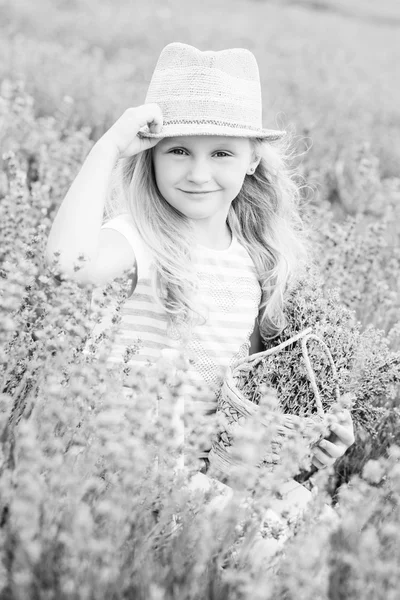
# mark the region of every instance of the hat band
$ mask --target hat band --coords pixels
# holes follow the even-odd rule
[[[254,131],[261,131],[260,127],[255,127],[250,125],[228,122],[212,119],[196,119],[192,120],[186,119],[176,119],[172,120],[168,120],[164,121],[163,126],[176,125],[189,125],[193,124],[204,125],[213,125],[232,128],[235,129],[246,129]]]

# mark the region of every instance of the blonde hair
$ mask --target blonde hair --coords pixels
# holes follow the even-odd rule
[[[290,154],[291,140],[289,136],[273,143],[257,139],[251,141],[260,161],[253,176],[246,175],[241,190],[230,206],[227,221],[232,232],[249,252],[254,262],[262,290],[259,318],[260,328],[264,337],[273,337],[281,332],[285,325],[283,309],[284,295],[304,266],[307,258],[307,243],[299,208],[302,187],[296,181],[297,171],[289,169],[288,162],[294,155]],[[154,259],[153,284],[155,296],[164,307],[172,320],[178,324],[190,328],[202,313],[195,302],[196,278],[191,260],[191,248],[194,242],[190,221],[166,201],[160,193],[156,184],[151,149],[119,161],[115,170],[109,195],[106,204],[105,221],[122,212],[130,212],[143,241],[150,250]]]

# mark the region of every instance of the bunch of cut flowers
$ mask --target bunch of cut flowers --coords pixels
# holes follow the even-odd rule
[[[299,281],[287,296],[284,309],[287,325],[278,338],[268,340],[261,329],[265,350],[234,365],[228,373],[221,390],[218,403],[219,429],[210,454],[210,461],[219,477],[226,481],[233,469],[243,463],[243,459],[235,450],[235,440],[246,420],[257,415],[266,395],[272,392],[278,397],[273,417],[278,423],[275,436],[268,440],[265,446],[259,449],[258,464],[269,471],[273,472],[280,461],[280,452],[287,439],[296,437],[306,442],[302,456],[299,460],[300,469],[305,467],[311,456],[311,449],[324,437],[329,436],[329,425],[337,419],[336,414],[345,407],[350,407],[352,395],[352,370],[359,337],[358,326],[351,311],[342,306],[334,292],[324,293],[318,275],[310,270],[305,278]]]

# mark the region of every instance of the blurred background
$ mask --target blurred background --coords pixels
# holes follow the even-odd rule
[[[150,78],[161,49],[173,40],[189,43],[203,50],[218,50],[231,47],[246,47],[254,53],[259,65],[263,91],[264,123],[266,127],[290,128],[298,137],[298,150],[307,152],[301,159],[303,171],[310,180],[317,171],[319,182],[338,160],[344,169],[352,146],[365,141],[380,162],[381,177],[398,176],[400,153],[400,94],[399,75],[400,53],[400,3],[396,0],[282,0],[278,1],[258,0],[145,0],[0,0],[0,80],[7,78],[25,80],[27,92],[34,97],[37,116],[53,115],[60,111],[67,112],[72,126],[90,126],[90,137],[95,141],[126,108],[143,103]]]

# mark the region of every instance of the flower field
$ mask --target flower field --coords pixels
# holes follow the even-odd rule
[[[351,9],[343,2],[267,2],[263,0],[205,0],[197,7],[186,0],[110,3],[41,0],[34,7],[29,2],[0,0],[0,151],[0,600],[258,600],[397,600],[400,590],[400,254],[399,92],[393,84],[398,63],[397,25],[400,14],[394,2],[382,1],[380,12],[356,0]],[[140,371],[129,359],[135,348],[127,348],[124,364],[110,369],[107,359],[128,285],[125,277],[97,291],[97,310],[89,310],[92,288],[54,279],[55,265],[44,264],[45,245],[54,214],[93,143],[127,106],[141,103],[160,48],[170,41],[183,41],[204,48],[248,47],[257,55],[263,84],[265,123],[287,127],[296,147],[294,158],[303,192],[303,211],[315,249],[315,263],[286,297],[287,337],[309,327],[329,346],[337,369],[341,397],[351,403],[357,441],[332,468],[314,474],[299,431],[293,431],[272,473],[258,460],[260,450],[269,447],[279,420],[278,401],[288,404],[305,390],[297,354],[283,353],[274,359],[275,385],[265,390],[257,419],[249,419],[232,442],[232,453],[240,460],[227,481],[235,493],[221,500],[221,486],[214,482],[207,490],[193,488],[193,476],[199,469],[195,451],[221,433],[219,417],[199,419],[191,405],[185,407],[186,465],[181,469],[181,393],[185,380],[184,361],[166,356],[156,366]],[[275,521],[270,510],[279,498],[279,487],[289,475],[314,491],[307,510],[299,519],[289,514]],[[322,397],[329,398],[331,381],[319,356],[314,356]],[[112,326],[99,334],[96,323],[113,306]]]

